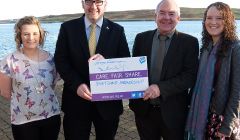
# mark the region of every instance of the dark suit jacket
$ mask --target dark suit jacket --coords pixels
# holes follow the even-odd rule
[[[224,119],[219,131],[225,134],[230,135],[236,127],[240,127],[237,124],[239,123],[240,101],[240,60],[240,41],[230,43],[225,55],[219,58],[220,64],[221,62],[220,66],[215,86],[214,88],[215,90],[214,94],[212,96],[210,106],[210,110],[215,113],[223,115]],[[203,49],[202,47],[202,53],[209,53],[210,50],[204,47]],[[200,60],[203,59],[203,55],[202,55]]]
[[[196,79],[197,70],[198,64],[198,60],[199,46],[198,41],[195,37],[182,33],[175,31],[173,36],[167,53],[164,59],[160,80],[158,84],[160,91],[160,97],[159,97],[161,109],[162,116],[167,126],[171,128],[176,127],[184,127],[187,114],[188,106],[188,92],[189,88],[193,87]],[[133,56],[147,56],[148,62],[148,69],[150,70],[151,51],[152,47],[153,37],[156,30],[140,33],[136,36],[133,48]],[[143,117],[147,114],[150,108],[149,101],[143,101],[141,98],[136,100],[131,100],[129,105],[136,115]]]
[[[87,101],[78,96],[76,92],[80,84],[85,83],[89,86],[89,73],[88,60],[90,56],[85,28],[84,19],[84,15],[81,18],[68,21],[62,24],[60,30],[56,46],[55,56],[54,57],[56,65],[56,68],[64,82],[64,86],[62,98],[62,111],[70,113],[79,113],[89,112],[92,104],[96,104],[97,107],[101,115],[106,119],[115,117],[119,117],[119,116],[123,111],[122,100],[115,101],[97,102],[93,102]],[[103,23],[101,30],[100,35],[96,49],[96,53],[102,54],[105,58],[112,58],[129,57],[130,54],[123,27],[109,20],[104,18]]]

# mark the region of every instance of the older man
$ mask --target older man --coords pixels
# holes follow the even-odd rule
[[[150,86],[145,91],[143,99],[130,100],[130,107],[134,112],[137,127],[141,140],[160,140],[161,138],[164,140],[184,140],[184,130],[188,107],[188,91],[194,84],[196,77],[198,62],[198,56],[199,50],[198,41],[195,37],[176,31],[176,26],[180,19],[180,9],[174,0],[162,0],[157,6],[155,14],[155,21],[157,25],[157,29],[140,33],[136,36],[133,48],[133,56],[148,56],[148,63]]]

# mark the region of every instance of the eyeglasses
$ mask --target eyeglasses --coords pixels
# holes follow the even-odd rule
[[[91,6],[94,2],[96,6],[102,6],[104,1],[102,0],[85,0],[83,1],[86,5]]]

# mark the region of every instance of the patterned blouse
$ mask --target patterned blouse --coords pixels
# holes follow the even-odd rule
[[[12,85],[11,108],[11,123],[17,125],[48,118],[52,116],[60,114],[60,110],[59,103],[53,89],[57,75],[55,67],[53,60],[53,56],[49,53],[49,57],[44,61],[39,62],[31,60],[19,51],[15,51],[15,52],[9,55],[3,59],[0,63],[0,71],[5,74],[12,78]]]

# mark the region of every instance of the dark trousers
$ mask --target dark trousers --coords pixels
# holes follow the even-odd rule
[[[18,125],[13,125],[12,123],[12,131],[14,139],[15,140],[57,140],[60,129],[61,122],[60,115],[57,115],[43,120],[35,121],[24,124]]]
[[[94,126],[96,134],[96,140],[114,140],[118,126],[119,121],[119,117],[117,118],[113,118],[110,120],[104,120],[100,114],[99,113],[95,105],[93,105],[89,115],[87,112],[75,113],[69,113],[65,112],[64,115],[63,124],[65,140],[89,140],[89,139],[91,131],[92,122]]]
[[[148,115],[144,117],[135,115],[135,119],[138,132],[141,140],[184,140],[184,127],[180,129],[178,128],[169,128],[164,121],[162,117],[161,111],[159,107],[152,107]]]

